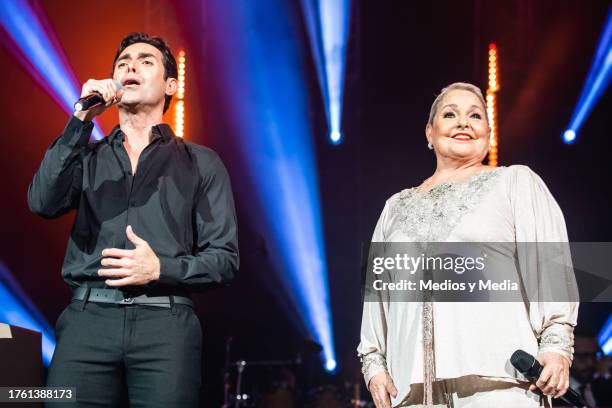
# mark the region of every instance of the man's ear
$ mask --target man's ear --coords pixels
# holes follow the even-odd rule
[[[428,123],[426,126],[425,130],[426,136],[428,143],[432,143],[432,135],[433,129],[431,125],[431,124]]]
[[[176,93],[178,89],[178,79],[169,77],[166,81],[166,85],[165,94],[168,95],[172,95]]]

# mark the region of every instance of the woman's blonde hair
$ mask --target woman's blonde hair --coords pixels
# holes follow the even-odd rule
[[[455,82],[443,88],[432,104],[429,115],[428,124],[433,125],[434,118],[437,113],[440,104],[446,94],[451,91],[456,90],[462,90],[469,91],[476,95],[482,104],[486,112],[486,105],[485,100],[481,91],[478,87],[472,84],[463,82]],[[488,117],[486,119],[488,122]]]

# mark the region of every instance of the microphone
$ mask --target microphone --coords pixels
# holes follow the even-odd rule
[[[84,97],[79,98],[78,100],[74,105],[75,111],[79,112],[87,110],[93,107],[104,103],[104,99],[97,91],[91,94]],[[114,83],[117,87],[120,91],[123,87],[119,81],[113,80]]]
[[[510,359],[511,364],[530,381],[535,383],[539,377],[543,369],[542,365],[531,355],[522,350],[516,350],[512,355]],[[573,406],[582,407],[586,407],[587,405],[582,398],[579,393],[569,387],[564,395],[560,397],[563,401]]]

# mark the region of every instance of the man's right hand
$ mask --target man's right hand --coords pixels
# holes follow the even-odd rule
[[[394,398],[396,397],[398,392],[389,374],[385,371],[378,374],[372,377],[368,385],[368,388],[375,402],[376,408],[391,408],[391,403],[390,396]]]
[[[73,115],[83,121],[91,121],[96,116],[102,113],[109,107],[119,102],[121,99],[122,92],[117,86],[112,79],[96,80],[90,79],[82,86],[81,98],[96,93],[101,95],[105,102],[104,104],[100,104],[85,111],[75,112]]]

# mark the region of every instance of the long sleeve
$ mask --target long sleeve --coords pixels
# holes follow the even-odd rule
[[[229,176],[222,162],[215,153],[198,159],[202,180],[202,185],[194,209],[196,243],[193,253],[176,257],[160,256],[160,283],[168,284],[176,286],[189,286],[193,288],[199,286],[213,284],[222,284],[227,283],[233,279],[239,265],[236,218],[234,203]]]
[[[578,301],[578,291],[573,271],[566,227],[562,212],[541,178],[526,166],[512,166],[514,171],[509,186],[514,218],[518,260],[522,278],[527,289],[529,306],[529,319],[535,334],[539,341],[539,352],[553,351],[564,355],[571,363],[573,355],[573,330],[577,323]]]
[[[378,297],[368,296],[364,299],[360,339],[360,343],[357,350],[362,364],[362,372],[367,387],[372,377],[379,373],[387,370],[386,361],[387,339],[387,323],[389,312],[389,304],[388,299],[383,299],[379,292]],[[389,210],[389,202],[388,200],[377,223],[372,239],[372,243],[378,243],[385,242],[384,232]]]
[[[81,154],[86,150],[93,127],[93,122],[84,122],[73,116],[62,133],[50,146],[47,150],[39,169],[35,175],[28,189],[28,204],[31,211],[46,218],[56,218],[77,206],[82,187],[82,161]]]

